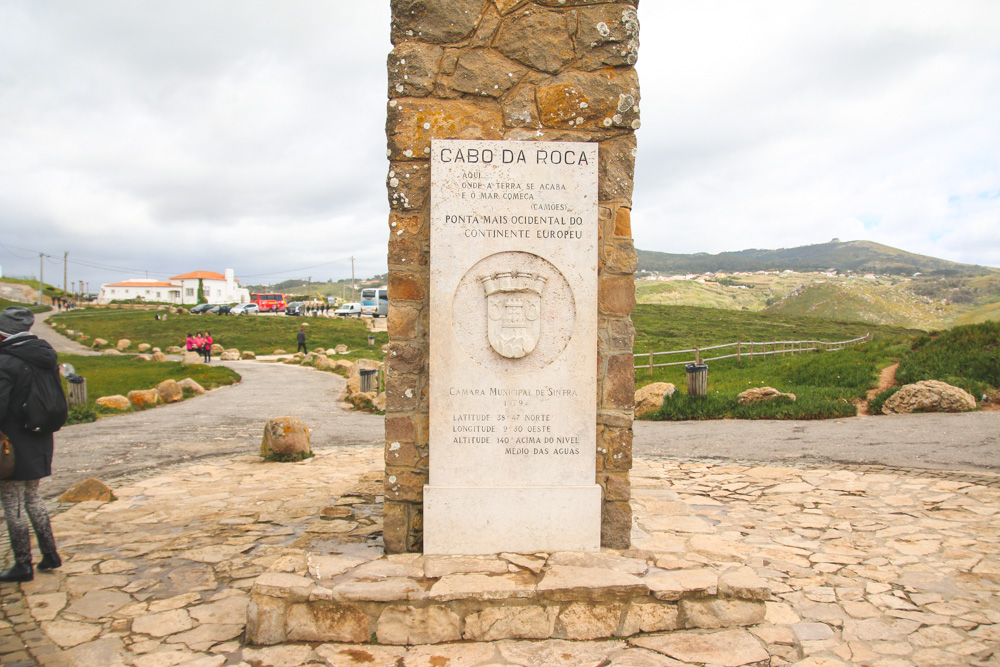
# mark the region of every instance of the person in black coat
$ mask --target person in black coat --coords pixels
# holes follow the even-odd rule
[[[297,352],[300,351],[304,353],[308,353],[306,346],[306,336],[304,328],[300,326],[300,330],[297,334],[297,343],[298,345]]]
[[[0,582],[25,582],[33,579],[30,537],[26,515],[34,529],[42,555],[38,570],[56,569],[61,565],[45,504],[38,491],[40,479],[51,475],[54,442],[52,433],[39,433],[26,428],[23,406],[27,399],[31,378],[30,365],[45,372],[58,373],[58,356],[50,345],[29,332],[35,317],[27,308],[12,306],[0,311],[0,429],[9,439],[15,453],[15,468],[12,477],[0,481],[0,495],[15,562],[12,567],[0,573]]]

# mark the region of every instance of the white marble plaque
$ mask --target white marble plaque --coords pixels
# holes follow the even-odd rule
[[[481,553],[600,549],[601,490],[595,482],[597,329],[598,145],[589,143],[436,140],[431,149],[430,471],[424,494],[424,549],[426,553]]]

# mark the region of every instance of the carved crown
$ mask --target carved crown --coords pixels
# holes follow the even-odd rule
[[[500,292],[532,291],[540,295],[547,280],[544,276],[529,272],[505,271],[483,276],[480,279],[487,296]]]

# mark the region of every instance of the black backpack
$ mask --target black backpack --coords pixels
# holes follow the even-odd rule
[[[26,372],[30,380],[28,392],[23,408],[26,430],[48,434],[58,431],[68,419],[68,406],[58,372],[54,369],[48,370],[36,368],[30,364],[25,364]]]

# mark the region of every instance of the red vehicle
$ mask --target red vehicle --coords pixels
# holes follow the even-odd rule
[[[284,312],[286,305],[284,295],[279,293],[253,293],[251,296],[251,302],[258,305],[260,312]]]

